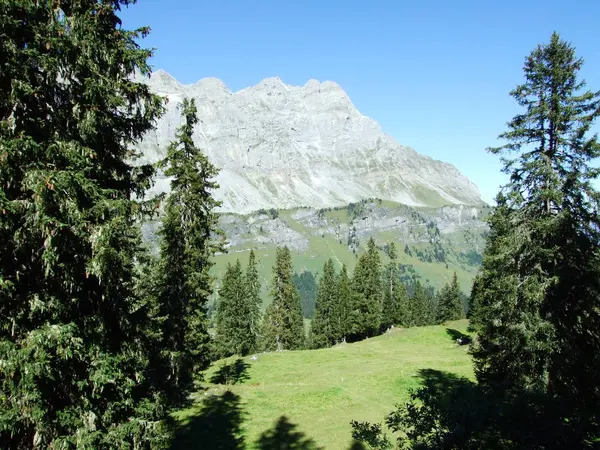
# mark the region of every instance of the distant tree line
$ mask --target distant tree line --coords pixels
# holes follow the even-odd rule
[[[266,310],[261,326],[257,326],[260,304],[258,293],[260,289],[255,280],[252,289],[248,285],[239,260],[233,265],[228,266],[224,275],[217,305],[215,325],[215,344],[218,356],[245,355],[252,351],[291,350],[305,348],[322,348],[345,342],[352,342],[375,336],[394,326],[406,327],[430,325],[465,317],[465,295],[461,292],[456,275],[436,296],[432,287],[422,285],[419,280],[407,284],[403,284],[401,266],[398,262],[395,244],[391,243],[385,247],[390,260],[384,267],[374,240],[370,239],[365,253],[360,256],[352,277],[344,264],[338,272],[332,259],[327,260],[317,286],[314,314],[308,335],[304,334],[302,300],[292,270],[291,254],[286,247],[277,249],[277,257],[269,290],[271,301]],[[248,272],[256,273],[255,256],[251,251]]]

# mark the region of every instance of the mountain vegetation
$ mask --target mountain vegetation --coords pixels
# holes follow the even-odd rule
[[[256,166],[256,152],[277,127],[261,127],[260,142],[250,145],[225,124],[209,150],[199,148],[197,138],[220,105],[246,119],[240,99],[215,80],[186,88],[162,73],[151,79],[148,61],[153,52],[138,46],[150,29],[125,30],[118,13],[131,0],[32,1],[2,0],[0,4],[0,321],[0,447],[8,449],[91,449],[244,448],[246,437],[244,408],[252,408],[251,426],[255,448],[318,448],[283,412],[292,411],[304,419],[323,442],[371,449],[511,449],[600,448],[600,193],[594,188],[600,144],[592,129],[600,113],[600,92],[588,91],[579,74],[583,64],[572,46],[555,33],[524,60],[524,81],[510,93],[521,109],[500,136],[504,145],[487,150],[500,156],[510,182],[499,191],[494,209],[481,205],[477,189],[449,165],[428,160],[397,144],[356,111],[339,85],[313,82],[292,91],[274,78],[245,93],[261,96],[254,117],[268,110],[273,124],[287,116],[277,142],[285,142],[308,121],[305,99],[324,90],[330,102],[319,105],[314,149],[321,156],[333,149],[348,157],[344,171],[324,157],[313,167],[303,151],[293,152],[284,162],[270,154],[273,169],[286,164],[289,186],[307,184],[298,174],[310,174],[320,185],[356,183],[359,198],[344,206],[335,192],[313,199],[322,209],[299,207],[304,189],[290,194],[289,210],[276,208],[279,191],[270,178],[248,176]],[[233,155],[246,152],[248,164],[225,207],[262,205],[253,215],[222,214],[217,168],[210,160],[226,144]],[[165,137],[156,126],[164,112],[177,107],[180,122],[151,165],[135,148],[147,148],[148,139]],[[366,160],[376,168],[365,173],[362,152],[376,136],[378,145]],[[388,198],[409,200],[421,208],[364,196],[382,190]],[[189,92],[212,94],[199,119],[195,96]],[[151,92],[159,84],[167,95],[179,95],[176,106]],[[240,175],[237,159],[221,179]],[[183,425],[175,419],[192,411],[197,415]],[[403,164],[395,175],[382,160]],[[373,421],[397,402],[382,424]],[[239,255],[249,250],[245,268]],[[336,170],[321,171],[323,161]],[[470,299],[460,288],[471,286]],[[434,368],[419,367],[425,358]],[[157,179],[164,189],[152,190]]]
[[[525,81],[510,93],[523,110],[508,123],[508,130],[499,137],[507,143],[489,151],[503,155],[504,169],[511,179],[497,196],[498,206],[489,218],[490,232],[481,270],[473,285],[469,326],[476,336],[472,346],[476,384],[464,379],[447,384],[433,383],[413,392],[412,401],[389,414],[386,419],[387,428],[396,434],[398,448],[454,448],[469,449],[492,448],[597,448],[600,437],[600,396],[598,391],[600,342],[596,331],[600,324],[599,296],[600,242],[598,211],[600,196],[591,183],[599,174],[592,161],[600,155],[600,145],[591,128],[600,111],[600,92],[584,91],[585,83],[578,77],[582,62],[571,45],[554,33],[547,44],[539,45],[524,61]],[[392,448],[392,443],[377,424],[353,422],[353,436],[373,448]],[[440,314],[444,315],[459,311],[454,295],[441,295]]]

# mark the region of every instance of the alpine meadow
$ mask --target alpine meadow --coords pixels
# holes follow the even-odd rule
[[[600,11],[593,1],[578,11],[576,26],[569,6],[534,0],[546,12],[521,27],[531,5],[433,5],[434,13],[420,5],[310,3],[301,8],[257,2],[202,5],[193,1],[77,0],[0,0],[0,448],[10,450],[352,449],[359,450],[600,449],[600,144],[597,137],[600,102],[597,55],[585,64],[578,50],[600,40],[584,23]],[[386,128],[361,112],[338,82],[313,80],[312,74],[342,81],[360,108],[380,117]],[[446,163],[397,142],[403,135]],[[187,81],[201,73],[211,76],[192,83],[181,82],[156,64]],[[263,75],[273,70],[302,85]],[[234,90],[212,74],[226,77]]]

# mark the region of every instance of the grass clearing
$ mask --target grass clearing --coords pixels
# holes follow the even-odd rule
[[[175,414],[182,426],[195,420],[200,413],[203,399],[230,390],[240,398],[239,405],[246,415],[243,424],[246,445],[249,449],[262,432],[272,427],[279,416],[285,416],[318,445],[327,449],[347,449],[351,441],[350,420],[379,422],[398,404],[407,400],[409,389],[417,387],[420,383],[419,371],[425,369],[441,370],[469,378],[473,377],[471,360],[464,346],[457,346],[448,329],[466,332],[467,320],[462,320],[444,325],[394,330],[388,334],[352,344],[346,344],[327,349],[258,354],[256,361],[248,357],[237,363],[238,376],[230,379],[230,384],[217,375],[224,371],[224,366],[234,366],[235,357],[217,362],[206,373],[205,392],[199,391],[194,405]],[[209,383],[218,379],[221,384]]]

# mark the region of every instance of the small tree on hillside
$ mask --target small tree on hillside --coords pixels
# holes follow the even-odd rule
[[[336,293],[337,305],[337,310],[336,314],[337,320],[336,333],[337,331],[336,340],[339,342],[345,342],[347,337],[350,332],[352,324],[351,318],[352,310],[352,295],[351,282],[348,274],[346,265],[344,264],[337,278],[336,283],[337,295]]]
[[[259,276],[257,263],[255,253],[251,249],[249,256],[248,264],[244,280],[245,287],[248,316],[248,347],[249,351],[253,351],[257,349],[260,332],[260,321],[262,302],[260,295],[261,286]]]
[[[462,304],[463,299],[458,282],[456,272],[454,272],[453,278],[451,284],[446,284],[440,292],[438,296],[437,321],[440,323],[453,320],[458,320],[464,317],[464,312]]]
[[[418,279],[415,285],[413,294],[409,300],[409,308],[410,326],[424,326],[429,324],[431,320],[430,302],[424,288]]]
[[[318,348],[327,347],[335,344],[338,338],[339,334],[338,328],[339,322],[338,292],[336,284],[336,277],[333,260],[330,257],[324,265],[323,272],[318,285],[315,315],[311,324],[310,343],[313,348]]]
[[[373,239],[371,237],[368,242],[367,251],[361,255],[356,266],[352,282],[353,297],[352,316],[352,327],[351,334],[353,340],[362,339],[377,335],[380,329],[381,312],[383,296],[380,255]]]
[[[273,278],[270,290],[273,302],[268,306],[263,323],[263,330],[262,334],[263,346],[265,350],[274,351],[299,349],[304,347],[305,335],[299,294],[292,280],[292,263],[290,251],[287,247],[277,248],[276,262],[273,268]]]
[[[228,264],[224,275],[219,293],[215,318],[215,346],[219,357],[226,357],[232,355],[245,355],[249,353],[252,344],[251,313],[248,307],[246,287],[244,281],[241,263],[238,259],[234,265]]]
[[[391,260],[386,267],[384,274],[384,296],[382,309],[381,324],[382,329],[386,329],[395,324],[404,326],[407,319],[407,295],[406,290],[403,284],[399,282],[399,275],[397,259],[396,245],[392,242],[389,246],[388,254]]]

